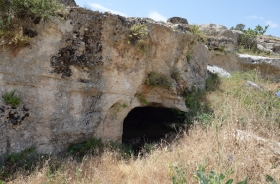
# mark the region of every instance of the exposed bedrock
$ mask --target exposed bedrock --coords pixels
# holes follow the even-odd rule
[[[16,48],[4,47],[0,49],[0,92],[15,90],[20,97],[23,103],[13,111],[25,117],[20,123],[13,123],[5,117],[0,120],[0,154],[12,152],[17,152],[34,145],[39,153],[56,153],[65,150],[70,144],[84,141],[93,137],[101,137],[104,141],[109,140],[121,142],[123,130],[123,122],[128,113],[135,107],[150,106],[157,103],[162,107],[187,111],[182,94],[184,90],[192,89],[190,87],[205,88],[206,69],[209,58],[208,50],[203,44],[196,42],[194,36],[189,32],[177,31],[166,25],[144,19],[134,18],[127,19],[123,17],[106,13],[95,12],[81,8],[72,8],[65,22],[56,21],[48,24],[38,24],[34,29],[38,34],[33,40],[30,47]],[[147,36],[144,40],[146,44],[143,50],[139,49],[139,45],[129,43],[130,28],[135,24],[141,24],[147,25]],[[171,88],[156,87],[152,88],[144,84],[151,72],[167,77]],[[175,80],[170,75],[175,71],[179,71],[180,77]],[[2,97],[0,103],[4,104]],[[28,117],[27,112],[23,109],[28,109]],[[186,55],[191,55],[190,59]],[[147,103],[143,103],[144,98]]]

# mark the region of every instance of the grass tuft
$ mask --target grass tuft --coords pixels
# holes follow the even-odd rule
[[[20,105],[21,101],[20,97],[19,96],[15,94],[16,90],[13,90],[9,92],[5,92],[2,96],[3,99],[6,104],[9,105],[7,104],[14,106],[12,107],[16,107]]]

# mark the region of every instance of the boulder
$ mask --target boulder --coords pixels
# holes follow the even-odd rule
[[[208,63],[207,68],[208,72],[212,73],[213,74],[218,74],[220,77],[225,78],[229,78],[231,76],[230,73],[229,73],[222,68],[212,65],[209,65]]]
[[[179,17],[174,17],[170,18],[166,21],[171,23],[174,24],[188,24],[188,23],[187,19]]]

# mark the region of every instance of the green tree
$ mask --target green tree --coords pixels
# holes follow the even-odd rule
[[[230,30],[235,30],[244,31],[244,28],[247,27],[243,24],[238,24],[234,27],[231,27]]]
[[[258,25],[254,28],[256,29],[247,28],[249,29],[242,31],[245,33],[242,35],[240,35],[239,41],[239,45],[241,45],[245,48],[250,50],[254,47],[256,47],[256,37],[259,35],[263,35],[266,31],[268,29],[269,25],[263,27],[259,25]]]

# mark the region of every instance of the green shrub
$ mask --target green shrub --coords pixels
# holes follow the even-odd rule
[[[0,161],[0,178],[7,178],[11,175],[15,173],[18,169],[22,169],[29,172],[35,169],[36,167],[37,162],[43,159],[45,155],[41,155],[37,154],[34,147],[30,147],[18,153],[16,153],[4,154],[4,159],[2,164]]]
[[[87,153],[89,152],[97,154],[103,151],[104,147],[104,145],[102,141],[102,139],[93,138],[81,143],[70,145],[67,151],[69,155],[83,156]]]
[[[4,100],[4,101],[7,105],[9,104],[13,106],[13,107],[17,107],[19,104],[20,106],[21,100],[19,96],[15,94],[16,90],[12,90],[11,92],[5,92],[2,96],[2,97]]]
[[[154,72],[150,72],[152,73],[148,74],[148,78],[146,79],[145,84],[154,88],[155,87],[162,87],[168,89],[170,89],[172,84],[171,83],[168,76],[158,73]]]
[[[190,25],[189,28],[192,34],[196,37],[196,41],[201,41],[206,44],[207,42],[207,38],[205,34],[200,30],[198,25]]]
[[[145,52],[147,51],[147,43],[146,39],[148,38],[148,27],[146,25],[140,24],[135,24],[130,28],[129,35],[129,39],[128,43],[134,45],[136,45],[138,51]]]

